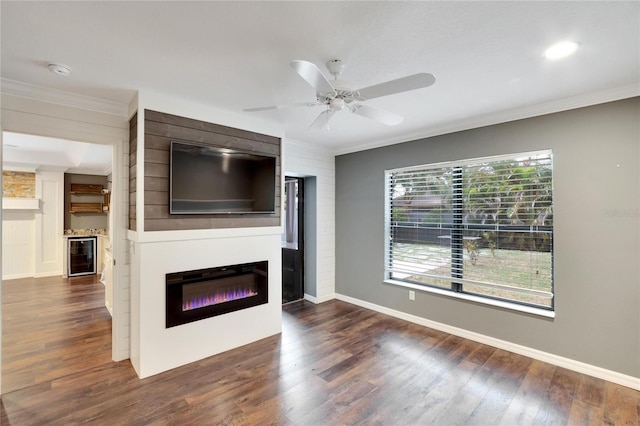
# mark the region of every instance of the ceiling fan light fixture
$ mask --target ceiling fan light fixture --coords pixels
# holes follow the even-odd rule
[[[556,60],[564,58],[569,56],[575,53],[579,46],[578,43],[570,41],[563,41],[554,44],[547,49],[544,54],[547,59],[552,60]]]
[[[62,64],[50,63],[49,65],[48,63],[48,68],[52,73],[66,77],[70,75],[71,73],[71,69],[69,66]]]
[[[331,109],[336,110],[341,110],[345,108],[346,104],[344,100],[340,98],[335,98],[330,100],[329,105]]]

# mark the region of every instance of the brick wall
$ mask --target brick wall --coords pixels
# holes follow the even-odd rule
[[[2,195],[3,197],[18,198],[35,198],[36,177],[35,173],[21,172],[3,171]]]

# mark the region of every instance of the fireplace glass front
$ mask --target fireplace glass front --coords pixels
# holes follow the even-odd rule
[[[166,328],[171,327],[263,304],[268,302],[268,261],[258,262],[166,274]]]

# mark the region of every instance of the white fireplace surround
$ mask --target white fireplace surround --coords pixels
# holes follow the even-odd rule
[[[281,332],[281,286],[280,227],[260,228],[258,234],[237,233],[232,231],[216,232],[212,230],[192,239],[161,241],[156,238],[150,241],[132,243],[131,251],[132,261],[132,300],[131,361],[140,378],[146,377],[238,347]],[[269,303],[170,328],[165,328],[165,280],[168,273],[253,262],[268,260],[269,278],[268,285]],[[170,237],[174,233],[160,233]]]

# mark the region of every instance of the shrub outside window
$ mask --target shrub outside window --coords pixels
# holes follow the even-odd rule
[[[385,171],[386,184],[385,229],[385,279],[432,287],[546,309],[553,310],[553,210],[552,187],[552,152],[541,151],[402,168]]]

